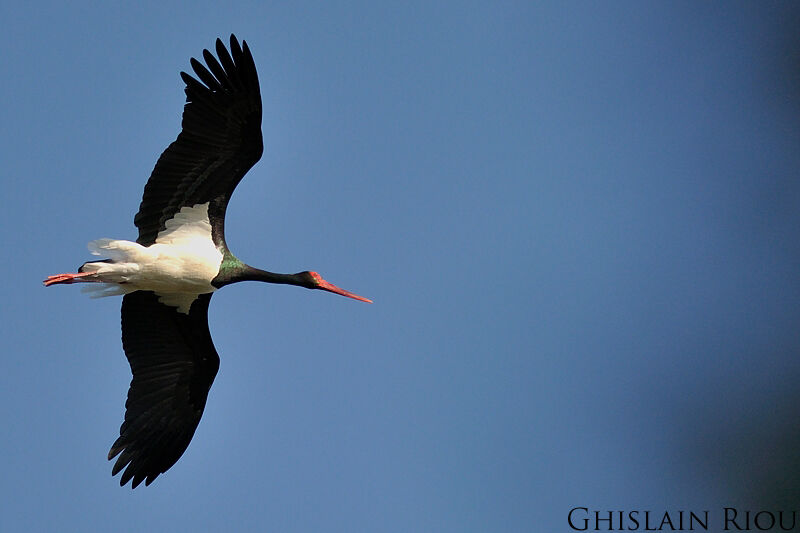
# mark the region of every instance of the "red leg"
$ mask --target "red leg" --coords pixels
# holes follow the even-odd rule
[[[81,273],[67,273],[49,276],[43,282],[46,287],[55,284],[69,284],[84,281],[93,281],[90,279],[80,279],[86,276],[90,276],[96,274],[95,272],[85,272]]]

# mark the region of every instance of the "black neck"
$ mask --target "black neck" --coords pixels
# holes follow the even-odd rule
[[[244,272],[235,279],[235,281],[258,281],[279,284],[301,285],[302,283],[296,274],[285,274],[275,273],[247,266]]]
[[[287,284],[299,286],[308,287],[308,285],[301,277],[302,273],[292,274],[285,274],[275,273],[255,268],[245,264],[241,263],[235,267],[223,271],[213,280],[212,284],[218,288],[229,284],[245,281],[257,281],[278,284]]]

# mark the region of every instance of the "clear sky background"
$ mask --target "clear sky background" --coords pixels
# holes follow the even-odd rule
[[[722,506],[793,510],[800,496],[800,214],[800,52],[797,3],[514,2],[217,2],[126,3],[4,2],[0,8],[3,82],[0,86],[3,272],[0,343],[0,531],[507,532],[566,531],[569,508],[721,511]],[[185,456],[150,487],[120,488],[105,457],[122,420],[130,373],[120,344],[119,299],[90,300],[75,287],[41,287],[44,276],[72,270],[90,257],[84,245],[95,237],[136,238],[132,219],[157,156],[178,134],[184,96],[178,72],[231,31],[249,42],[259,71],[264,108],[265,155],[238,187],[228,210],[227,241],[237,257],[278,273],[316,269],[329,281],[375,300],[371,306],[314,290],[250,283],[227,287],[212,298],[210,327],[222,361],[202,422]]]

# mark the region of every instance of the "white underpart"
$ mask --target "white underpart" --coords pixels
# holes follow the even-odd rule
[[[210,282],[218,274],[223,255],[213,242],[208,214],[208,203],[182,208],[174,217],[166,222],[166,228],[159,233],[154,244],[146,247],[134,242],[124,240],[100,239],[90,242],[88,246],[92,254],[108,257],[112,262],[97,262],[85,263],[83,272],[95,272],[103,284],[88,284],[84,286],[84,291],[93,293],[92,298],[131,293],[137,290],[151,290],[158,294],[160,302],[177,308],[179,312],[188,314],[191,304],[201,294],[213,292],[215,288]]]

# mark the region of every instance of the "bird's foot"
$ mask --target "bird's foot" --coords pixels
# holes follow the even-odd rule
[[[95,272],[83,272],[81,273],[66,273],[49,276],[43,282],[46,287],[55,284],[69,284],[82,281],[91,281],[80,279],[81,278],[95,274]]]

